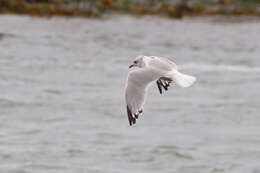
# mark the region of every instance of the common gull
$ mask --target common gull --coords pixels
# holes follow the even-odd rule
[[[128,73],[127,82],[125,90],[125,98],[128,118],[130,126],[136,123],[136,119],[143,113],[143,108],[145,101],[147,90],[152,82],[156,82],[159,90],[160,94],[162,94],[163,90],[167,91],[171,83],[173,83],[180,87],[184,88],[189,87],[196,81],[195,77],[178,72],[178,66],[172,61],[166,58],[153,56],[147,56],[141,55],[136,57],[132,64],[128,68],[137,67],[136,69],[131,71]]]

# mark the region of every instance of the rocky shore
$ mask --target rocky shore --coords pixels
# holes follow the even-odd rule
[[[260,16],[260,0],[148,0],[150,1],[144,0],[0,0],[0,13],[17,14],[26,14],[34,16],[71,16],[94,17],[98,17],[108,13],[125,13],[143,15],[147,14],[156,15],[174,18],[180,18],[184,16],[214,15],[249,15]]]

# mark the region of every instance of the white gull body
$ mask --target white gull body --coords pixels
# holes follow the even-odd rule
[[[156,82],[160,93],[162,93],[162,89],[168,90],[171,82],[174,82],[178,86],[183,88],[190,87],[196,80],[196,78],[192,76],[184,74],[179,72],[176,64],[172,61],[166,58],[153,56],[144,56],[142,55],[137,57],[129,67],[130,68],[135,66],[139,68],[133,70],[128,73],[127,82],[125,92],[125,98],[127,110],[127,114],[129,122],[129,125],[135,124],[137,118],[138,120],[139,115],[143,113],[143,108],[145,101],[146,96],[146,92],[149,87],[151,83]]]

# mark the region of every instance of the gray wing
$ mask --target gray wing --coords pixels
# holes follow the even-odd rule
[[[156,80],[161,76],[151,69],[147,68],[142,68],[140,69],[129,72],[125,92],[125,97],[127,110],[127,114],[129,122],[129,125],[135,124],[136,120],[143,111],[143,106],[145,102],[146,91],[148,84]]]
[[[148,62],[148,66],[155,68],[164,69],[166,71],[170,71],[174,69],[174,70],[178,70],[178,67],[174,62],[167,58],[161,57],[151,56],[151,60]]]
[[[178,70],[178,66],[172,61],[167,58],[152,56],[151,55],[151,59],[148,63],[148,66],[154,68],[160,69],[165,71],[166,73],[173,70]],[[161,76],[156,82],[160,93],[161,95],[163,91],[162,89],[165,89],[163,90],[167,91],[171,84],[173,80],[170,78],[165,77]]]

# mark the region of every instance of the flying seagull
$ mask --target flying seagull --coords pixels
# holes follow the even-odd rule
[[[163,91],[163,88],[166,92],[172,82],[178,86],[184,88],[189,87],[196,81],[195,77],[178,72],[178,68],[176,64],[172,61],[166,58],[153,56],[147,56],[141,55],[136,57],[132,65],[129,66],[129,68],[138,67],[137,69],[133,70],[128,73],[127,82],[125,90],[125,98],[128,118],[130,126],[136,123],[136,119],[143,113],[143,107],[145,102],[146,92],[151,83],[156,82],[159,91],[161,95]]]

